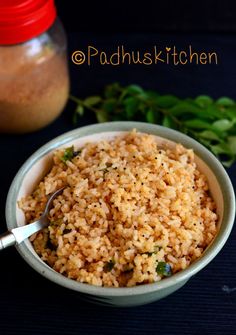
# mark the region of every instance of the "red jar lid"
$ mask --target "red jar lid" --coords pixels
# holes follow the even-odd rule
[[[56,10],[54,0],[0,0],[0,44],[5,45],[15,44],[24,42],[45,32],[53,23],[56,17]]]

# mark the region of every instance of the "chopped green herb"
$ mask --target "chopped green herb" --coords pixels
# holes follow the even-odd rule
[[[110,168],[112,165],[112,163],[106,163],[106,167],[102,169],[98,170],[101,171],[105,172],[104,173],[104,174],[108,172],[109,171],[108,168]]]
[[[155,251],[153,252],[147,252],[146,254],[149,256],[151,256],[156,253]]]
[[[73,157],[75,157],[81,154],[82,150],[82,149],[78,150],[77,150],[73,152]]]
[[[162,248],[162,246],[157,245],[155,246],[154,247],[154,251],[157,252],[161,250]]]
[[[146,254],[147,255],[150,257],[151,256],[153,256],[151,255],[158,253],[155,251],[151,252],[146,252],[142,253],[142,255]]]
[[[154,246],[154,251],[150,252],[145,252],[141,254],[148,254],[146,255],[150,256],[157,253],[158,251],[162,249],[162,247],[160,246]]]
[[[111,260],[107,262],[106,263],[103,268],[104,271],[106,272],[110,272],[113,268],[115,264],[115,261],[113,260]]]
[[[52,242],[49,237],[46,243],[46,248],[47,248],[53,251],[57,250],[57,246],[54,244]]]
[[[66,148],[64,151],[64,153],[62,157],[61,158],[61,159],[64,163],[69,160],[70,160],[75,157],[79,155],[82,151],[82,149],[76,150],[75,152],[74,147],[75,146],[73,146]]]
[[[108,172],[109,170],[106,168],[98,170],[101,171],[103,171],[104,174]]]
[[[58,219],[58,220],[50,222],[50,226],[58,226],[62,224],[63,220],[64,219]]]
[[[157,273],[160,275],[165,276],[167,277],[172,275],[172,271],[171,267],[168,263],[164,262],[159,262],[156,268]]]
[[[133,85],[123,86],[118,83],[114,83],[105,87],[104,92],[101,96],[93,96],[82,100],[72,96],[70,97],[76,104],[74,122],[85,113],[89,111],[95,114],[98,122],[115,121],[139,121],[160,124],[180,131],[194,138],[211,150],[222,162],[227,168],[236,161],[236,101],[227,97],[223,97],[215,100],[206,95],[202,95],[195,98],[179,98],[170,94],[162,95],[155,91],[146,90],[137,85]]]
[[[71,232],[71,229],[64,229],[63,234],[67,234]]]
[[[67,160],[71,160],[74,156],[74,146],[73,146],[66,148],[64,151],[64,153],[62,157],[61,156],[61,160],[65,163]]]

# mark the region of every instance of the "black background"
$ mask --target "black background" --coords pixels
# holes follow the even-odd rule
[[[199,1],[184,0],[174,1],[176,0],[136,1],[123,0],[111,1],[74,1],[56,0],[59,14],[68,32],[80,32],[84,31],[93,32],[104,32],[107,34],[114,32],[212,32],[236,32],[236,4],[234,0],[197,0]]]

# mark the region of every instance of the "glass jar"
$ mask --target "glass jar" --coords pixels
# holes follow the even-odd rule
[[[69,90],[69,80],[66,50],[66,37],[62,26],[59,20],[56,16],[56,10],[53,0],[6,0],[0,2],[0,132],[9,133],[21,133],[30,132],[42,128],[50,123],[62,112],[68,98]]]

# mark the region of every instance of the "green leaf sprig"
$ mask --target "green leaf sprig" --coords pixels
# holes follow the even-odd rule
[[[222,162],[227,167],[231,166],[236,160],[236,102],[228,97],[224,97],[214,100],[210,97],[206,95],[202,95],[195,98],[191,98],[181,99],[173,95],[160,95],[157,91],[146,90],[137,85],[130,85],[123,87],[118,83],[114,83],[105,87],[103,94],[100,96],[92,96],[88,97],[83,100],[73,96],[70,97],[77,105],[74,115],[74,123],[76,124],[78,117],[84,115],[85,111],[90,111],[95,113],[98,122],[115,121],[140,121],[158,124],[178,130],[194,138],[213,152]]]

